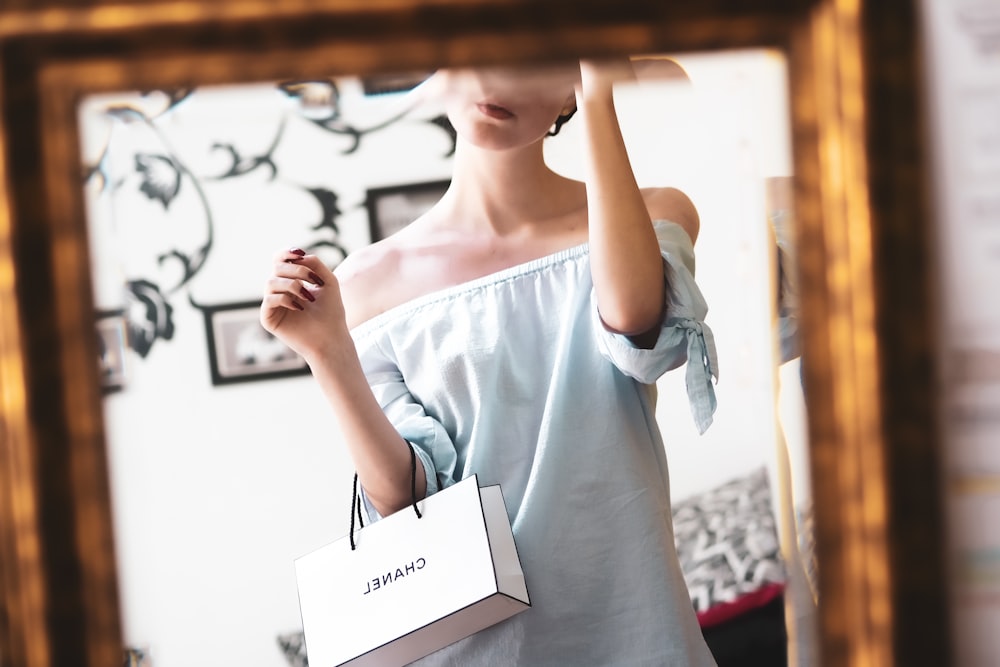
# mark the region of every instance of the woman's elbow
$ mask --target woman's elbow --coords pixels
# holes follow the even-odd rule
[[[663,298],[654,301],[645,299],[642,303],[614,308],[607,311],[600,309],[601,320],[605,328],[611,332],[632,338],[646,336],[650,331],[657,330],[662,324],[665,309]]]

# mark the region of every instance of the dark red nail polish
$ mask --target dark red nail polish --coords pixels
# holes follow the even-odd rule
[[[309,281],[318,286],[322,286],[325,284],[321,278],[316,274],[310,270],[308,277]]]
[[[303,287],[304,288],[300,288],[300,295],[312,302],[315,302],[315,297],[307,289]]]
[[[300,311],[304,310],[304,308],[302,304],[301,304],[297,301],[293,299],[292,302],[295,307]]]
[[[299,248],[292,248],[288,251],[291,253],[297,255],[301,257],[306,255],[305,251]]]

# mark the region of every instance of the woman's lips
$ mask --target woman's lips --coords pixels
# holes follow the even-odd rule
[[[498,105],[486,103],[481,103],[476,105],[480,112],[488,117],[500,120],[506,120],[514,117],[514,113],[503,107]]]

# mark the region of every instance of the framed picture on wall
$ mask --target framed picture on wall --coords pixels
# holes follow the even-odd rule
[[[310,373],[307,363],[285,344],[262,327],[259,321],[260,300],[201,307],[205,319],[212,384],[218,385],[302,375]]]
[[[126,369],[127,329],[124,311],[120,310],[97,311],[98,355],[99,370],[102,390],[106,393],[114,392],[124,388],[126,379]]]
[[[406,226],[433,206],[442,196],[450,184],[449,180],[431,181],[368,189],[365,203],[368,213],[372,243],[387,237]]]

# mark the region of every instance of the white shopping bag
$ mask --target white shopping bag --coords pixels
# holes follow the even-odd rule
[[[307,654],[310,667],[346,665],[402,666],[529,608],[530,602],[499,485],[480,488],[474,475],[416,503],[420,517],[409,507],[355,532],[355,549],[347,536],[294,561]]]

